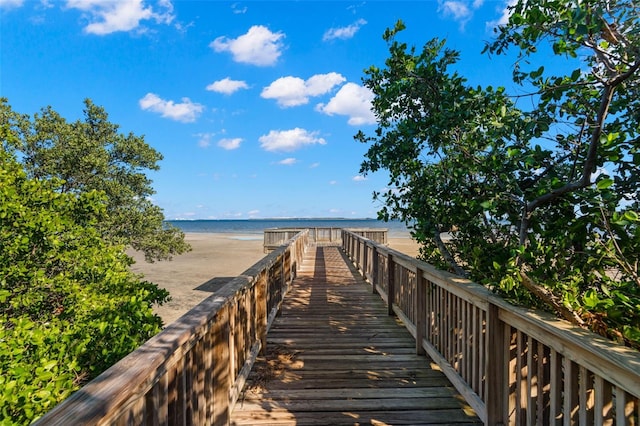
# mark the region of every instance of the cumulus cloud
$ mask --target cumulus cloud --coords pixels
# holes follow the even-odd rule
[[[262,148],[267,151],[284,151],[289,152],[297,150],[306,145],[320,144],[323,145],[327,142],[322,138],[318,136],[318,132],[310,132],[304,129],[298,128],[294,128],[295,129],[281,131],[279,130],[272,130],[266,135],[260,136],[259,141]]]
[[[245,14],[248,10],[248,8],[246,6],[242,7],[237,3],[233,3],[231,6],[231,8],[234,14]]]
[[[159,113],[163,117],[182,122],[194,122],[197,118],[204,110],[204,106],[200,104],[192,102],[189,98],[182,98],[180,103],[176,103],[173,101],[163,99],[153,93],[147,93],[144,97],[139,100],[139,104],[142,110],[148,110],[152,112]]]
[[[140,29],[141,21],[149,20],[153,20],[157,23],[164,24],[168,24],[172,22],[174,18],[173,11],[173,6],[170,1],[166,0],[159,1],[155,10],[150,6],[146,6],[143,0],[123,0],[115,1],[93,0],[67,0],[66,4],[68,8],[77,9],[83,11],[90,22],[83,30],[87,33],[99,35],[104,35],[120,31],[128,31]]]
[[[198,146],[202,148],[206,148],[210,146],[211,142],[211,138],[212,138],[214,134],[212,133],[199,133],[194,136],[198,137]]]
[[[329,92],[336,86],[346,80],[341,74],[333,72],[325,74],[318,74],[311,77],[306,81],[300,78],[291,76],[282,77],[274,81],[261,92],[261,97],[268,99],[275,99],[280,107],[289,107],[302,105],[308,103],[311,96],[318,96]]]
[[[0,9],[3,9],[8,10],[13,8],[17,8],[22,6],[24,2],[24,0],[0,0]]]
[[[218,142],[218,146],[226,150],[233,150],[238,149],[243,141],[243,139],[241,138],[224,138],[226,139],[222,139]]]
[[[260,66],[267,66],[274,65],[277,60],[281,55],[283,47],[282,39],[286,36],[282,32],[273,33],[266,26],[257,25],[251,27],[246,34],[242,35],[235,39],[231,39],[223,36],[217,38],[209,45],[217,52],[230,52],[236,62],[245,63]]]
[[[366,181],[366,177],[365,177],[361,175],[357,175],[353,177],[352,180],[356,182]]]
[[[352,38],[361,27],[367,23],[367,21],[363,19],[360,19],[352,24],[346,27],[332,28],[326,31],[323,37],[323,41],[327,41],[335,39],[348,39]]]
[[[372,101],[375,95],[368,88],[352,83],[348,83],[341,87],[334,97],[326,104],[319,104],[315,107],[317,111],[330,115],[336,114],[349,116],[348,124],[353,125],[373,124],[377,121],[372,110]]]
[[[440,0],[438,9],[444,18],[450,18],[459,23],[461,31],[463,30],[467,22],[473,17],[474,11],[482,6],[484,0],[475,0],[471,1],[463,0]]]
[[[296,163],[298,163],[297,162],[296,158],[287,158],[278,162],[278,164],[283,165],[292,165]]]
[[[232,94],[241,89],[248,89],[249,87],[245,81],[233,80],[228,77],[214,82],[206,86],[206,90],[220,93],[228,95]]]
[[[486,26],[488,30],[492,30],[496,27],[506,25],[508,21],[511,14],[511,10],[510,8],[516,4],[517,0],[506,0],[503,5],[501,10],[499,10],[501,16],[497,20],[486,22]]]

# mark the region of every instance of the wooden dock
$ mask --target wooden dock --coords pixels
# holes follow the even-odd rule
[[[264,356],[259,357],[231,415],[231,425],[339,425],[458,424],[462,425],[481,424],[480,420],[439,369],[428,357],[415,355],[415,340],[396,318],[388,315],[388,310],[379,296],[371,294],[371,286],[366,284],[339,248],[334,246],[318,246],[309,248],[285,301],[267,336],[267,346]]]
[[[541,312],[515,307],[480,285],[448,273],[349,230],[341,230],[341,246],[311,237],[308,229],[293,236],[239,276],[37,420],[37,426],[154,425],[293,425],[506,424],[519,426],[557,424],[640,425],[640,353]]]

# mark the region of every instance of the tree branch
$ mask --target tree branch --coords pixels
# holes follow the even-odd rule
[[[433,235],[434,240],[439,250],[446,262],[450,265],[454,272],[456,274],[467,279],[469,276],[468,272],[458,264],[444,243],[441,237],[441,232],[437,229],[435,229]]]
[[[521,269],[519,272],[523,285],[536,296],[555,310],[560,316],[574,324],[585,328],[585,323],[578,314],[578,313],[566,307],[558,297],[549,290],[542,286],[536,283]]]

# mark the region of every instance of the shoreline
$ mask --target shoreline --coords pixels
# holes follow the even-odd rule
[[[267,255],[263,250],[263,234],[241,233],[225,233],[185,232],[185,239],[192,247],[192,251],[175,257],[170,261],[147,263],[142,253],[133,251],[128,252],[136,262],[130,268],[135,273],[142,274],[144,280],[154,283],[170,292],[172,299],[163,305],[154,308],[154,312],[162,318],[165,326],[177,319],[231,280],[248,269]],[[387,238],[389,247],[415,257],[418,252],[417,244],[409,237],[394,237]]]

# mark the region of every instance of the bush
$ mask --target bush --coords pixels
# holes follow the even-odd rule
[[[2,150],[0,158],[0,424],[23,424],[32,422],[80,387],[136,348],[162,328],[162,320],[152,312],[152,306],[168,301],[168,293],[151,283],[143,281],[129,270],[132,260],[126,255],[124,246],[115,245],[104,239],[97,228],[105,213],[105,198],[101,193],[94,191],[78,194],[64,193],[58,190],[63,181],[30,179],[13,156]]]

